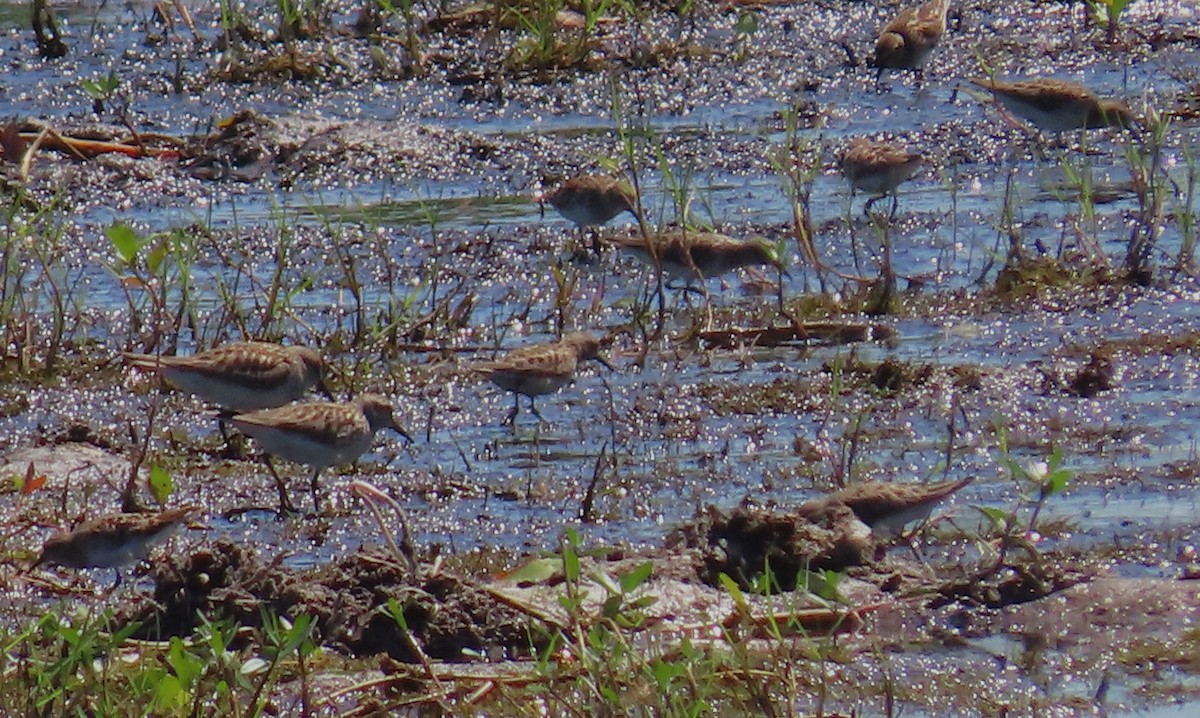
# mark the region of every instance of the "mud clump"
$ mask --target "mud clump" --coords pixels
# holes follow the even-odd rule
[[[1031,602],[1059,592],[1086,579],[1083,574],[1046,564],[1010,564],[984,575],[971,575],[957,581],[948,581],[938,588],[937,595],[930,603],[930,608],[938,608],[954,602],[994,609]]]
[[[1094,353],[1090,359],[1069,382],[1068,387],[1069,393],[1084,398],[1093,398],[1098,394],[1113,389],[1115,385],[1115,368],[1111,358],[1101,353]]]
[[[798,512],[774,513],[763,508],[742,505],[727,513],[710,506],[701,514],[672,533],[665,542],[669,550],[689,550],[693,554],[697,576],[708,585],[719,586],[719,574],[726,574],[744,588],[751,588],[768,569],[780,591],[794,591],[802,572],[822,570],[840,571],[850,566],[862,565],[871,561],[875,551],[874,542],[848,506],[840,505],[813,517]]]
[[[496,600],[490,593],[464,578],[446,574],[428,576],[414,575],[384,550],[364,548],[320,569],[300,570],[261,562],[251,551],[230,541],[218,541],[183,557],[165,557],[155,568],[155,604],[127,619],[140,622],[139,636],[152,640],[189,635],[198,627],[201,615],[210,621],[228,620],[242,626],[261,627],[264,615],[298,616],[307,614],[314,618],[315,638],[325,645],[357,657],[385,653],[398,661],[418,662],[417,645],[430,658],[451,661],[466,660],[465,651],[506,658],[527,655],[531,650],[531,636],[548,635],[534,619]],[[399,625],[388,608],[394,604],[403,614],[407,632]]]
[[[888,358],[877,366],[871,374],[870,383],[882,391],[894,393],[908,389],[918,382],[923,382],[931,371],[929,367],[914,368],[892,358]]]
[[[1074,362],[1058,363],[1038,370],[1042,373],[1042,392],[1047,395],[1062,394],[1091,400],[1099,395],[1117,388],[1119,384],[1120,369],[1113,357],[1105,349],[1097,349],[1091,353],[1087,363],[1081,366],[1070,366]]]
[[[1055,287],[1066,287],[1083,280],[1075,276],[1070,269],[1051,257],[1021,257],[1003,267],[998,273],[992,290],[996,297],[1003,301],[1016,302],[1033,297],[1045,289]]]

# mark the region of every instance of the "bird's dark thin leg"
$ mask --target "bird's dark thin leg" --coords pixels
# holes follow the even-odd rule
[[[785,286],[784,282],[786,276],[789,280],[791,275],[787,273],[782,264],[777,267],[777,288],[778,310],[781,315],[796,323],[786,311],[785,292]]]
[[[895,214],[897,205],[895,197],[893,195],[892,215],[883,226],[881,244],[883,265],[881,273],[881,279],[883,283],[883,296],[880,306],[881,311],[885,313],[890,311],[891,299],[895,293],[896,281],[892,259],[891,239],[890,235],[892,220]]]
[[[235,415],[233,411],[222,410],[217,416],[219,432],[224,442],[224,446],[220,455],[224,458],[235,459],[245,458],[246,453],[243,434],[235,431],[231,436],[226,420]]]
[[[223,412],[217,415],[217,419],[219,431],[225,444],[226,450],[228,450],[230,443],[230,438],[225,420],[228,416]]]
[[[264,461],[268,468],[276,483],[279,494],[280,502],[279,513],[281,516],[287,513],[296,513],[296,510],[287,493],[286,486],[284,482],[277,472],[269,455],[264,454]]]
[[[862,273],[861,264],[858,251],[857,242],[857,237],[852,216],[852,209],[855,196],[855,189],[851,187],[847,209],[846,220],[850,233],[850,241],[853,260],[856,271],[861,275]]]
[[[690,293],[699,295],[702,297],[706,296],[706,289],[697,287],[689,283],[672,285],[670,282],[665,282],[663,287],[669,290],[682,293],[686,295]]]
[[[583,226],[577,226],[578,233],[576,237],[573,241],[570,256],[570,261],[577,264],[589,262],[590,257],[587,250],[587,228]],[[599,241],[597,238],[593,240],[593,246],[597,245]]]
[[[899,538],[904,541],[911,551],[915,559],[922,565],[928,566],[928,564],[918,547],[915,538],[922,527],[926,526],[927,520],[911,532],[907,534],[902,534]]]
[[[531,396],[530,399],[530,404],[531,412],[542,422],[546,421],[544,417],[540,413],[536,407],[535,398]]]
[[[599,228],[597,227],[592,229],[592,249],[596,259],[602,259],[602,246],[600,232]]]
[[[320,469],[314,471],[310,486],[310,492],[313,500],[314,508],[317,515],[321,514],[321,506],[318,482],[318,480]]]
[[[874,203],[880,199],[881,199],[886,195],[880,195],[880,196],[871,198],[865,203],[863,211],[865,218],[871,219],[870,210]]]
[[[509,413],[503,423],[503,425],[514,424],[515,426],[515,420],[519,412],[519,398],[520,394],[514,392],[514,403],[513,408]]]

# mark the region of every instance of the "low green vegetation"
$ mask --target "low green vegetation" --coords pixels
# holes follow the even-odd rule
[[[1085,0],[1091,15],[1104,25],[1109,43],[1116,42],[1120,27],[1120,20],[1123,13],[1133,0]]]
[[[574,531],[566,530],[556,555],[534,560],[509,578],[553,586],[556,603],[522,608],[528,615],[544,617],[528,641],[534,660],[464,668],[424,657],[409,607],[392,598],[381,609],[396,625],[420,660],[406,666],[389,661],[381,675],[373,664],[320,647],[316,619],[307,615],[283,616],[264,610],[254,627],[234,625],[225,619],[202,620],[193,635],[164,637],[158,641],[132,639],[142,626],[116,618],[111,611],[57,604],[24,627],[0,634],[0,711],[7,715],[177,716],[344,715],[377,715],[423,704],[445,715],[542,715],[547,714],[689,716],[738,714],[806,715],[840,706],[888,706],[886,713],[894,716],[901,700],[928,706],[932,696],[906,692],[889,658],[888,637],[857,633],[863,622],[844,594],[845,577],[833,571],[803,571],[795,591],[783,593],[769,563],[753,583],[751,594],[725,575],[720,577],[724,608],[694,625],[679,624],[664,631],[659,601],[674,599],[651,591],[651,579],[671,566],[651,560],[629,562],[615,573],[600,567],[608,549],[585,547]],[[1019,489],[1019,498],[1010,509],[980,508],[987,522],[965,536],[981,549],[978,558],[950,571],[945,590],[956,590],[954,576],[968,576],[972,586],[1014,569],[1023,576],[1046,562],[1046,552],[1030,543],[1047,502],[1065,489],[1071,475],[1061,451],[1053,450],[1045,463],[1021,461],[1011,455],[1004,423],[995,425],[1000,460]],[[1141,656],[1185,655],[1184,642],[1155,647],[1146,642],[1131,645],[1122,660],[1134,666]],[[937,685],[935,693],[952,702],[966,698],[973,680],[969,675]],[[846,668],[865,662],[872,664],[872,679]],[[412,600],[420,601],[421,589],[412,588]]]
[[[250,635],[248,629],[222,624],[206,624],[197,635],[158,642],[131,641],[138,624],[118,625],[110,611],[94,614],[60,605],[26,628],[0,637],[0,711],[6,715],[43,716],[89,715],[94,716],[260,716],[280,702],[280,682],[300,680],[300,694],[301,714],[312,715],[307,706],[313,700],[304,681],[320,651],[310,640],[312,619],[303,615],[293,622],[265,615],[262,628]]]

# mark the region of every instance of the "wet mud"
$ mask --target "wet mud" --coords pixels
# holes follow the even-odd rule
[[[495,661],[528,657],[539,647],[538,636],[549,637],[545,630],[533,627],[531,618],[504,604],[472,582],[446,573],[428,577],[416,576],[396,557],[382,550],[361,549],[326,566],[306,571],[264,562],[249,549],[226,540],[218,540],[192,553],[160,562],[154,567],[154,602],[141,613],[126,617],[142,626],[138,636],[152,641],[193,634],[200,620],[228,620],[242,626],[261,627],[264,615],[309,616],[315,619],[315,636],[321,643],[352,656],[370,656],[383,653],[403,662],[417,662],[422,654],[429,658],[451,661],[471,660],[481,655]],[[388,612],[393,607],[403,613],[400,621]]]
[[[768,573],[777,582],[779,590],[792,591],[796,589],[796,580],[807,571],[843,571],[852,566],[859,566],[873,559],[875,546],[869,537],[858,532],[853,513],[848,506],[840,506],[815,518],[799,513],[778,513],[758,507],[739,506],[727,514],[711,506],[702,517],[676,529],[668,538],[666,546],[695,556],[697,577],[709,585],[720,586],[719,577],[723,574],[733,579],[745,589],[758,584],[757,579]]]

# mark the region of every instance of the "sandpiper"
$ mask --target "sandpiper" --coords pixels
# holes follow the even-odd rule
[[[471,369],[483,375],[499,387],[514,394],[514,405],[504,424],[514,422],[519,412],[519,396],[529,396],[531,412],[541,420],[545,420],[536,408],[535,397],[554,392],[574,381],[578,368],[583,361],[595,360],[612,371],[612,367],[601,353],[603,341],[589,332],[576,332],[565,336],[556,342],[519,348],[508,353],[497,360],[474,365]]]
[[[138,368],[156,372],[169,383],[179,389],[193,394],[232,413],[238,413],[278,407],[300,399],[312,388],[316,388],[328,397],[333,398],[323,380],[324,362],[318,352],[306,347],[281,345],[263,342],[235,342],[189,356],[159,356],[126,352],[122,355],[128,363]]]
[[[604,225],[623,212],[628,212],[637,217],[637,200],[633,189],[625,181],[602,175],[581,175],[568,180],[553,190],[543,195],[542,200],[551,204],[562,216],[575,224],[582,235],[586,228]],[[600,242],[597,234],[593,239],[593,252],[600,254]]]
[[[264,459],[277,484],[280,500],[280,512],[295,511],[288,497],[284,483],[275,470],[269,457],[274,456],[315,468],[310,486],[315,508],[319,513],[318,477],[322,469],[350,462],[369,449],[378,430],[388,427],[412,442],[410,435],[395,422],[392,405],[381,395],[365,394],[350,402],[317,402],[297,404],[232,416],[229,421],[237,428],[259,442],[265,452]]]
[[[944,36],[946,28],[946,17],[951,0],[931,0],[918,7],[908,7],[885,26],[876,42],[874,55],[868,63],[878,69],[878,76],[886,69],[896,69],[921,70],[934,49]]]
[[[922,156],[897,145],[855,137],[841,159],[841,171],[853,189],[863,191],[873,195],[884,196],[893,193],[898,185],[912,176],[923,162]]]
[[[959,480],[947,481],[928,484],[885,482],[865,482],[853,485],[822,498],[806,502],[796,510],[801,514],[818,516],[839,505],[845,505],[853,511],[857,518],[871,528],[873,533],[883,538],[891,538],[901,534],[905,526],[913,522],[925,520],[940,502],[972,482],[972,477]]]
[[[990,91],[999,103],[1012,113],[1046,132],[1060,133],[1077,130],[1110,127],[1124,128],[1136,133],[1137,121],[1129,107],[1123,101],[1098,98],[1092,91],[1077,83],[1051,78],[1037,78],[1013,81],[1004,81],[982,78],[968,80],[973,84]]]
[[[765,238],[758,237],[743,241],[713,232],[673,230],[647,238],[641,235],[611,238],[607,240],[620,248],[631,252],[652,266],[659,266],[672,278],[684,281],[688,286],[694,281],[718,277],[737,268],[756,266],[773,266],[783,272],[783,265],[775,246]]]
[[[124,513],[110,515],[86,521],[68,532],[61,532],[51,536],[45,543],[41,554],[34,566],[55,564],[71,568],[113,568],[116,572],[116,586],[121,583],[120,566],[147,558],[149,550],[154,544],[167,538],[197,507],[190,506],[153,513]]]

